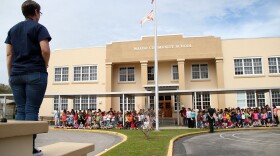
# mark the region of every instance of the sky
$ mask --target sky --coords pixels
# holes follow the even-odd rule
[[[153,6],[150,0],[49,0],[36,0],[41,6],[42,15],[39,22],[47,28],[52,38],[50,45],[52,52],[58,49],[65,49],[91,47],[105,46],[115,41],[121,41],[140,40],[144,36],[152,36],[154,33],[154,23],[151,21],[146,22],[141,28],[140,20],[152,10]],[[212,36],[221,37],[221,39],[246,38],[280,37],[280,0],[157,0],[157,31],[159,35],[181,34],[185,37],[204,36]],[[24,20],[21,10],[21,5],[25,0],[1,0],[0,5],[0,83],[8,84],[8,78],[6,66],[6,46],[4,42],[7,36],[7,33],[11,27],[19,22]]]

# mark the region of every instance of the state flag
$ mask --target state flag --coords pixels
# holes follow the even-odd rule
[[[148,14],[144,17],[143,18],[140,22],[141,26],[142,27],[145,22],[148,21],[152,21],[154,18],[154,14],[152,9]]]

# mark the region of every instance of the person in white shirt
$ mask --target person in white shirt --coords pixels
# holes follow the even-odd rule
[[[54,112],[55,126],[58,127],[60,126],[60,112],[57,110],[54,111]]]
[[[191,123],[192,123],[191,119],[192,119],[191,113],[191,109],[189,107],[186,113],[187,123],[189,128],[191,128]]]

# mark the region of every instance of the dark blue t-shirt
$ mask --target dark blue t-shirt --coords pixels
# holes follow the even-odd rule
[[[26,20],[21,22],[12,27],[9,31],[5,43],[12,45],[12,60],[11,75],[15,75],[22,74],[30,72],[46,72],[46,69],[44,60],[41,53],[40,42],[40,41],[48,39],[46,40],[51,41],[51,37],[46,28],[42,25],[30,19]]]

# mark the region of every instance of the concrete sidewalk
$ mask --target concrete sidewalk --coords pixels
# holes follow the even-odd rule
[[[97,131],[93,130],[89,131],[90,130],[72,130],[56,129],[50,128],[49,132],[44,134],[38,134],[37,136],[36,143],[36,147],[41,148],[39,147],[59,142],[67,142],[88,143],[93,143],[95,146],[95,151],[92,152],[87,155],[89,156],[94,156],[100,153],[105,151],[111,147],[123,141],[123,139],[120,135],[116,135],[107,133],[101,133]]]

